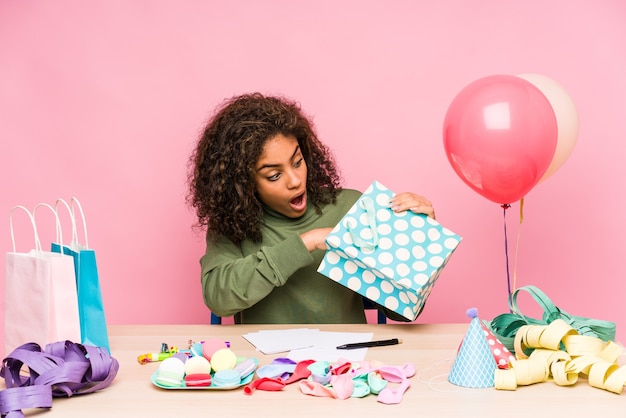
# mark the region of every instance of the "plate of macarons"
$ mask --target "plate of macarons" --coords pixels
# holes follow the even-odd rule
[[[188,390],[192,389],[209,390],[229,390],[238,388],[251,382],[258,366],[258,359],[254,358],[238,357],[230,348],[221,348],[207,356],[199,354],[189,356],[183,353],[179,353],[163,360],[156,371],[151,376],[152,383],[159,388],[175,390]]]

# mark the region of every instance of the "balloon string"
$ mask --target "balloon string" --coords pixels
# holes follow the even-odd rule
[[[509,300],[511,293],[512,295],[511,288],[511,284],[509,266],[508,243],[507,233],[506,212],[507,209],[510,208],[510,204],[504,204],[500,206],[503,208],[503,214],[504,236],[505,262],[507,281],[507,301]]]
[[[523,220],[524,197],[520,201],[519,221],[519,225],[516,245],[515,262],[513,277],[513,292],[517,289],[516,283],[517,277],[517,266],[519,246],[521,235],[521,228]]]
[[[512,294],[512,290],[514,290],[518,287],[516,286],[517,276],[517,265],[519,246],[521,235],[521,226],[523,222],[523,217],[524,197],[520,201],[520,205],[519,220],[520,226],[518,229],[516,244],[515,257],[515,263],[513,275],[513,287],[511,287],[511,279],[509,265],[508,242],[508,238],[506,216],[506,210],[510,208],[510,204],[506,204],[500,205],[503,209],[504,239],[505,255],[506,268],[507,282],[507,292],[508,290],[507,300],[509,300]]]

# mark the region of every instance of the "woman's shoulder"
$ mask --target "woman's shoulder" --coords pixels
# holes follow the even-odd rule
[[[362,194],[362,192],[358,191],[358,190],[346,188],[342,188],[341,190],[340,188],[339,196],[344,196],[344,198],[349,197],[356,197],[357,200]]]
[[[342,205],[351,205],[355,203],[359,198],[363,194],[358,190],[343,188],[345,189],[341,189],[337,197],[337,202]]]

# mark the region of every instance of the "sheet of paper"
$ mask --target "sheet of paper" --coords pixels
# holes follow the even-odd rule
[[[320,332],[319,329],[299,328],[297,329],[275,330],[262,330],[242,335],[248,342],[255,346],[257,350],[267,355],[290,351],[314,346],[315,342]]]
[[[327,332],[323,332],[318,329],[304,328],[276,330],[262,330],[242,335],[247,341],[254,345],[256,349],[264,354],[269,355],[288,352],[287,356],[295,361],[311,359],[319,361],[335,361],[342,359],[353,361],[359,361],[364,359],[368,349],[336,350],[337,346],[348,343],[371,341],[374,333]]]
[[[362,361],[367,353],[367,348],[344,350],[337,350],[336,347],[343,344],[371,341],[373,337],[373,333],[355,333],[333,332],[321,332],[317,335],[314,346],[290,351],[287,357],[295,361],[300,361],[309,359],[313,359],[317,361],[323,361],[336,362],[341,359],[351,361]]]

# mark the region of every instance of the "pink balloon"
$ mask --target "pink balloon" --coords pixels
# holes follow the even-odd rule
[[[557,124],[555,115],[550,103],[542,92],[531,83],[519,77],[506,75],[493,75],[476,80],[460,91],[450,105],[445,117],[443,131],[444,146],[448,159],[456,173],[469,187],[488,199],[501,204],[510,204],[523,198],[539,181],[547,169],[553,157],[557,141]]]
[[[555,81],[543,75],[530,73],[517,75],[530,82],[544,94],[550,103],[554,112],[556,117],[558,133],[556,149],[550,164],[539,182],[540,183],[556,172],[565,162],[569,157],[577,141],[579,125],[578,113],[575,105],[565,89]]]

